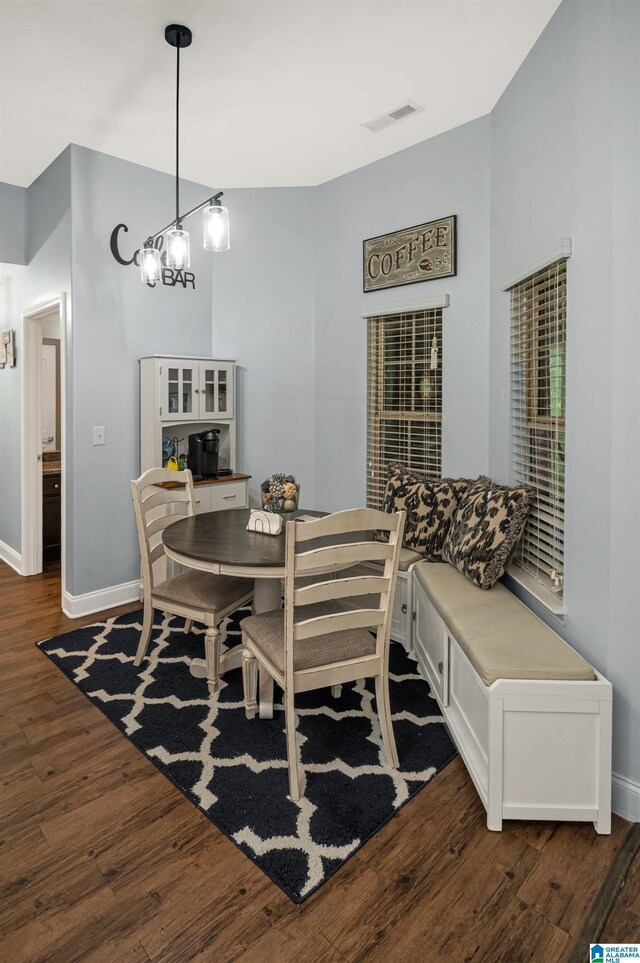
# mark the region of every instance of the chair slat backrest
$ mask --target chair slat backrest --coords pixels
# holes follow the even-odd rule
[[[313,521],[289,521],[286,530],[285,590],[285,674],[291,679],[293,671],[293,653],[296,642],[346,629],[369,628],[376,631],[376,655],[380,658],[386,655],[390,634],[392,605],[406,515],[404,511],[392,514],[372,509],[357,509],[339,512]],[[354,575],[352,570],[343,575],[300,587],[296,587],[296,578],[315,572],[339,572],[365,562],[385,563],[379,574]],[[356,597],[363,606],[311,617],[305,619],[299,608],[318,602],[332,602]],[[373,541],[373,531],[388,532],[388,542]],[[317,539],[330,539],[331,544],[322,543],[309,547]]]
[[[165,552],[162,534],[167,527],[186,515],[191,516],[195,513],[195,503],[192,473],[187,469],[178,472],[154,468],[147,471],[137,479],[130,482],[131,493],[134,507],[141,559],[142,578],[145,594],[150,593],[157,580],[157,563],[165,558]],[[177,484],[182,487],[158,488],[165,483]],[[166,573],[159,575],[166,578]]]

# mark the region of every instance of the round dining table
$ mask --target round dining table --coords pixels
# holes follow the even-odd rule
[[[260,613],[281,608],[281,583],[285,573],[285,526],[277,536],[246,530],[251,509],[231,509],[222,511],[204,513],[180,519],[166,528],[162,534],[166,556],[182,566],[215,574],[254,579],[254,613]],[[260,718],[273,718],[273,679],[265,672],[260,673]],[[222,672],[241,665],[241,646],[238,652],[231,652],[228,658],[220,660]],[[195,677],[206,677],[206,663],[204,659],[192,659],[190,670]],[[321,517],[326,513],[300,510],[285,514],[284,521],[303,516]]]

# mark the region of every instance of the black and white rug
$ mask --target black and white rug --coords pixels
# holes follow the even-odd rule
[[[392,642],[390,658],[390,698],[400,766],[397,772],[386,765],[371,682],[346,685],[336,700],[328,688],[296,696],[302,798],[296,803],[289,798],[282,693],[276,686],[274,720],[245,718],[240,669],[227,673],[217,699],[210,699],[205,679],[195,679],[189,672],[190,658],[203,656],[203,628],[184,635],[183,620],[158,613],[148,657],[139,669],[133,663],[143,616],[141,610],[38,643],[40,648],[173,784],[297,903],[302,902],[372,836],[455,755],[455,750],[428,686],[401,645]],[[239,622],[250,610],[236,611],[221,627],[223,643],[229,648],[240,643]]]

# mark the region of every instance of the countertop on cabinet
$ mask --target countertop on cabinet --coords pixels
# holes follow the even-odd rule
[[[238,473],[234,473],[217,478],[208,478],[193,482],[195,487],[207,485],[223,484],[229,482],[249,480],[252,476],[248,474]],[[182,482],[166,482],[158,486],[168,489],[185,487]]]

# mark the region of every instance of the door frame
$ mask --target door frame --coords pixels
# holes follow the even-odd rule
[[[20,341],[22,360],[21,399],[21,532],[22,574],[26,576],[41,573],[43,568],[42,529],[42,454],[40,417],[41,395],[41,354],[40,347],[42,340],[40,321],[57,313],[60,327],[60,405],[61,493],[61,604],[65,588],[66,556],[66,492],[67,488],[66,387],[67,327],[68,316],[66,292],[32,306],[21,313],[21,336]]]

